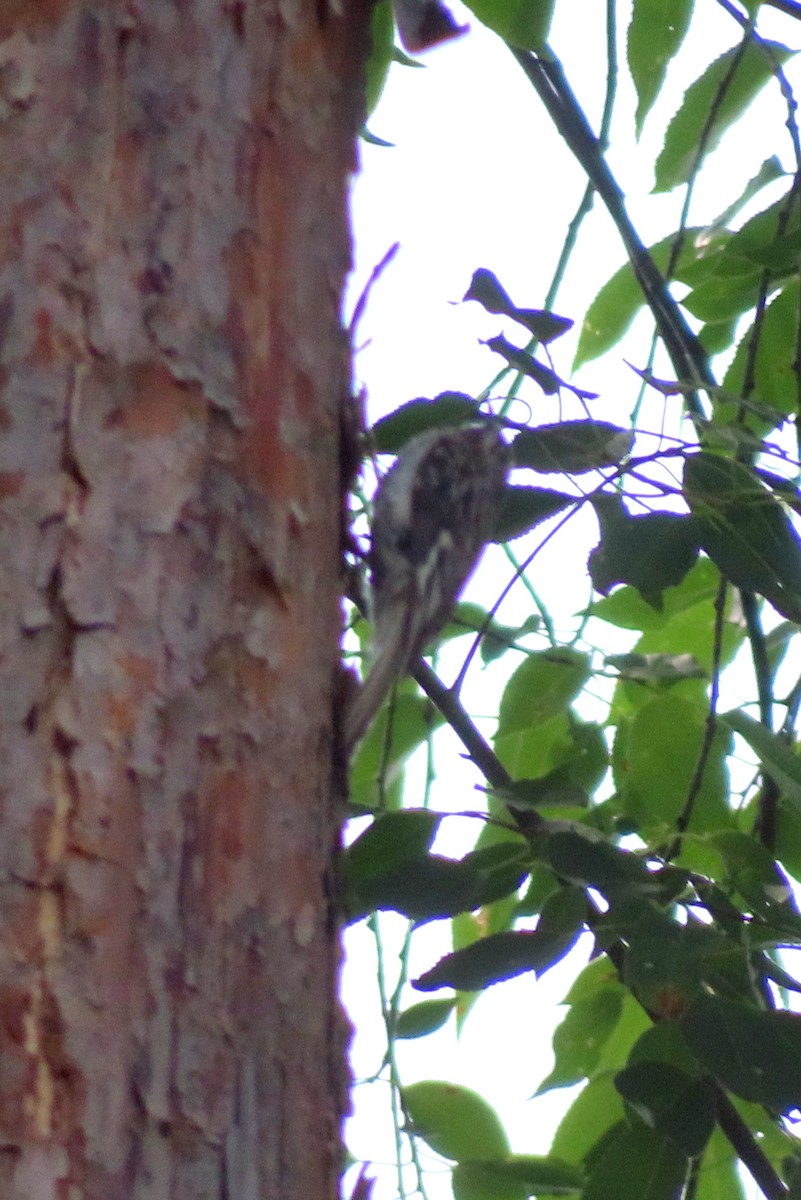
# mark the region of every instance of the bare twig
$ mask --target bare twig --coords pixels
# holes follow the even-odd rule
[[[768,1200],[784,1200],[789,1195],[788,1190],[757,1142],[752,1133],[721,1086],[715,1082],[714,1086],[718,1121],[722,1131],[740,1159]]]
[[[767,6],[772,7],[798,20],[801,20],[801,4],[794,0],[763,0]]]
[[[572,91],[556,57],[545,58],[509,47],[523,69],[552,118],[558,130],[587,174],[607,208],[618,230],[647,303],[651,309],[678,378],[696,387],[686,394],[688,411],[695,420],[704,421],[706,416],[697,388],[708,389],[718,386],[710,370],[706,353],[670,293],[664,279],[628,217],[622,191],[604,159],[601,147]]]

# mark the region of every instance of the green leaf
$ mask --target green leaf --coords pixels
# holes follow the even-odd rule
[[[542,973],[561,959],[576,941],[581,928],[577,926],[570,937],[532,931],[508,931],[488,936],[463,949],[446,956],[436,966],[414,981],[415,988],[422,991],[434,990],[445,986],[464,991],[477,991],[530,971]]]
[[[574,323],[571,319],[559,316],[551,312],[537,309],[522,309],[515,306],[495,275],[487,269],[480,268],[474,274],[470,286],[463,301],[476,300],[490,313],[508,316],[525,327],[540,344],[548,344],[569,330]]]
[[[471,910],[479,906],[481,878],[479,872],[466,860],[459,862],[436,855],[429,854],[405,859],[382,872],[368,877],[361,881],[358,888],[359,913],[375,910],[393,910],[413,921],[422,922],[454,915],[459,912]]]
[[[647,683],[670,683],[689,678],[706,678],[707,673],[693,656],[688,654],[669,655],[665,654],[643,654],[629,653],[607,656],[604,660],[605,666],[619,672],[623,677]]]
[[[707,1082],[687,1074],[664,1062],[642,1061],[628,1066],[615,1078],[615,1087],[647,1126],[676,1144],[689,1157],[695,1157],[703,1151],[714,1129],[716,1113],[714,1094]]]
[[[735,1107],[746,1121],[764,1152],[775,1165],[786,1163],[789,1157],[795,1157],[798,1153],[798,1139],[780,1123],[760,1105],[740,1101]]]
[[[423,5],[407,4],[395,4],[393,8],[398,34],[405,49],[413,54],[431,49],[466,33],[469,27],[458,25],[452,14],[442,0],[427,0]],[[402,61],[410,61],[403,54]]]
[[[664,624],[646,630],[635,645],[634,652],[644,654],[673,653],[680,649],[682,653],[691,654],[710,675],[717,664],[722,668],[731,662],[745,635],[736,597],[730,593],[725,598],[721,646],[716,648],[715,615],[715,603],[700,603],[672,612]],[[681,690],[686,699],[705,704],[705,689],[701,686],[691,687],[689,681]],[[709,577],[720,578],[720,573],[712,562],[704,557],[699,563],[712,569]],[[638,691],[643,702],[642,689]]]
[[[795,880],[801,879],[801,794],[796,787],[796,797],[792,800],[785,790],[779,801],[775,852],[778,859]]]
[[[496,742],[496,749],[515,777],[509,784],[491,789],[492,798],[519,810],[541,807],[546,810],[573,808],[577,819],[589,803],[589,794],[595,791],[606,776],[609,760],[608,746],[602,729],[596,723],[579,721],[572,712],[519,734],[511,734]]]
[[[703,549],[735,586],[764,595],[785,617],[801,622],[801,541],[782,505],[763,484],[752,469],[736,461],[703,451],[686,459],[684,474],[684,494],[696,519],[699,541]]]
[[[693,518],[670,513],[656,513],[633,517],[628,513],[621,498],[610,493],[600,493],[592,500],[599,522],[602,540],[589,556],[588,567],[594,588],[605,595],[617,583],[625,583],[635,587],[649,604],[658,609],[662,603],[662,594],[667,588],[677,586],[691,569],[698,557],[698,536]]]
[[[759,479],[768,486],[782,503],[788,505],[797,515],[801,515],[801,495],[795,483],[761,467],[754,465],[755,472]],[[786,637],[792,627],[786,623],[777,631],[772,631],[772,637],[782,636]]]
[[[614,1069],[621,1070],[625,1064],[635,1043],[651,1025],[651,1019],[629,991],[624,996],[620,1019],[602,1049],[598,1070]]]
[[[628,64],[638,95],[638,102],[635,121],[637,137],[641,134],[644,121],[662,87],[669,63],[680,47],[688,28],[694,5],[692,0],[635,0],[628,32],[627,45]]]
[[[720,1130],[716,1128],[702,1157],[698,1170],[698,1184],[695,1200],[746,1200],[743,1182],[739,1169],[739,1161],[734,1150]]]
[[[571,723],[567,711],[563,711],[552,718],[508,732],[497,731],[493,748],[512,779],[543,779],[564,761],[572,746]]]
[[[740,275],[754,268],[761,269],[767,267],[785,274],[794,274],[801,242],[801,214],[798,213],[792,188],[766,208],[752,217],[723,245],[722,253],[715,270],[715,274]]]
[[[710,323],[703,326],[698,334],[699,340],[706,353],[710,358],[728,349],[733,343],[737,330],[737,320],[730,320],[717,323]]]
[[[604,284],[589,306],[583,321],[573,365],[574,370],[603,354],[622,339],[645,303],[642,291],[628,261]],[[653,247],[651,253],[656,260]],[[659,256],[666,261],[666,255]]]
[[[717,147],[724,133],[744,111],[755,96],[773,76],[774,62],[785,63],[792,53],[780,43],[766,41],[759,44],[749,41],[744,48],[740,46],[730,49],[713,62],[686,92],[681,107],[671,122],[655,170],[655,192],[666,191],[689,180],[700,161]]]
[[[394,22],[390,0],[379,0],[373,11],[370,28],[371,40],[371,47],[365,70],[365,116],[369,117],[375,108],[382,94],[393,58],[394,50]]]
[[[706,710],[671,691],[655,695],[640,707],[623,736],[622,757],[616,759],[616,776],[621,795],[622,811],[645,832],[672,826],[683,809],[705,734]],[[728,779],[725,764],[731,739],[720,732],[712,743],[691,826],[696,831],[704,804],[711,803],[716,810],[715,799],[723,805],[728,794]]]
[[[602,1049],[614,1030],[621,1015],[625,991],[621,986],[612,984],[595,992],[572,1006],[553,1035],[553,1048],[555,1061],[553,1070],[539,1086],[535,1095],[541,1095],[553,1088],[570,1085],[592,1076],[600,1061]]]
[[[469,396],[456,392],[443,392],[433,399],[418,398],[409,402],[377,421],[370,432],[378,453],[397,453],[407,441],[418,434],[432,429],[458,426],[477,419],[480,415],[476,402]]]
[[[515,671],[506,685],[500,707],[498,738],[519,730],[527,730],[565,712],[572,700],[578,695],[590,676],[590,656],[567,647],[554,650],[548,650],[531,654]]]
[[[621,1123],[598,1155],[594,1156],[582,1200],[661,1200],[676,1200],[681,1194],[687,1173],[688,1164],[685,1155],[669,1140],[647,1129],[644,1125]]]
[[[432,969],[414,982],[416,989],[426,991],[446,986],[465,991],[476,991],[528,971],[542,974],[562,958],[575,943],[584,926],[586,915],[586,903],[582,893],[575,889],[562,889],[545,902],[536,931],[507,931],[488,936],[446,956]]]
[[[793,806],[801,816],[801,761],[786,742],[766,727],[740,710],[733,710],[720,717],[728,726],[745,739],[757,755],[765,768],[782,790],[784,800]]]
[[[493,628],[494,623],[487,610],[481,606],[472,602],[460,601],[453,608],[448,621],[438,636],[439,645],[449,640],[466,635],[473,635],[477,632],[484,629],[488,631]],[[506,629],[499,625],[497,629]],[[503,648],[508,648],[508,642]]]
[[[534,380],[546,395],[556,394],[560,389],[566,389],[582,399],[597,399],[597,393],[580,389],[568,383],[557,375],[553,369],[535,360],[529,352],[514,345],[501,335],[488,340],[485,344],[489,349],[503,357],[509,366],[521,374]]]
[[[570,1196],[580,1194],[584,1181],[584,1174],[579,1168],[558,1158],[529,1155],[509,1155],[506,1159],[490,1163],[459,1163],[454,1169],[452,1176],[454,1200],[506,1200],[506,1196]]]
[[[384,148],[391,148],[395,144],[375,134],[373,134],[367,126],[363,126],[360,132],[360,137],[366,144]]]
[[[589,361],[602,355],[621,339],[646,302],[630,262],[626,262],[602,287],[590,305],[584,318],[574,361],[574,370]],[[687,229],[681,241],[681,252],[674,269],[677,278],[681,279],[688,264],[694,263],[708,252],[708,245],[705,241],[697,244],[696,239],[705,237],[707,231],[699,227]],[[649,252],[659,271],[666,271],[678,235],[673,233],[650,247]]]
[[[511,647],[516,646],[526,637],[540,628],[542,619],[536,614],[532,614],[518,626],[509,626],[493,621],[484,634],[480,648],[480,655],[483,663],[493,662]]]
[[[588,806],[589,798],[585,789],[565,779],[564,774],[559,767],[539,779],[524,779],[514,780],[505,785],[493,789],[493,795],[512,808],[527,810],[542,808],[575,808]]]
[[[614,1085],[614,1071],[605,1071],[594,1076],[578,1095],[558,1126],[551,1148],[553,1153],[573,1163],[583,1163],[592,1149],[606,1133],[624,1117],[623,1100]]]
[[[628,1060],[628,1065],[643,1063],[664,1063],[678,1069],[686,1076],[701,1077],[702,1069],[688,1048],[682,1034],[679,1021],[671,1019],[665,1019],[649,1026],[637,1040],[631,1050]]]
[[[526,1183],[530,1191],[538,1194],[555,1195],[569,1194],[583,1185],[583,1173],[576,1170],[575,1166],[555,1156],[544,1156],[521,1154],[511,1154],[500,1166],[505,1173]]]
[[[571,984],[563,1003],[567,1005],[571,1005],[592,995],[598,990],[617,983],[619,978],[618,974],[608,957],[604,954],[597,954],[579,973]]]
[[[516,836],[509,840],[505,839],[480,845],[462,859],[465,866],[477,874],[477,883],[472,908],[480,908],[515,894],[522,885],[528,873],[531,857],[524,840]]]
[[[443,1027],[456,1007],[456,998],[449,999],[434,999],[420,1002],[399,1013],[393,1031],[394,1038],[402,1039],[413,1039],[425,1036]]]
[[[491,662],[503,655],[509,648],[517,646],[522,639],[539,629],[542,620],[534,613],[520,625],[515,626],[502,624],[494,619],[485,608],[472,602],[460,601],[454,606],[450,618],[437,638],[437,644],[441,645],[446,641],[467,635],[473,636],[477,633],[481,634],[480,652],[482,661],[486,663]]]
[[[568,508],[576,505],[576,497],[556,491],[516,485],[508,485],[504,491],[501,508],[491,540],[500,543],[509,541],[528,532],[543,521]]]
[[[760,434],[779,423],[782,415],[794,413],[797,403],[796,381],[793,366],[796,349],[795,341],[799,307],[799,289],[797,281],[785,287],[769,304],[761,318],[754,370],[754,398],[761,402],[761,418],[750,417],[746,408],[747,425]],[[723,381],[724,393],[736,398],[742,391],[747,371],[751,371],[754,331],[752,325],[743,336]],[[715,421],[723,424],[740,420],[740,407],[735,399],[722,398],[714,400]]]
[[[401,1089],[403,1105],[415,1134],[422,1137],[437,1153],[462,1163],[507,1157],[509,1150],[508,1141],[498,1116],[488,1103],[474,1091],[455,1084],[438,1081],[422,1081]]]
[[[759,294],[760,282],[760,273],[755,269],[750,273],[735,280],[725,277],[713,277],[693,289],[682,301],[683,307],[701,321],[712,323],[720,323],[729,321],[754,308]]]
[[[794,1013],[778,1011],[762,1011],[737,1001],[710,996],[700,996],[682,1021],[682,1031],[693,1053],[728,1088],[743,1099],[763,1104],[776,1111],[786,1113],[801,1105],[801,1017]]]
[[[451,1185],[453,1200],[525,1200],[528,1195],[527,1189],[521,1182],[504,1174],[492,1163],[482,1163],[464,1162],[455,1164],[451,1176]]]
[[[770,183],[784,176],[785,172],[780,160],[777,155],[772,155],[763,161],[758,170],[722,213],[719,214],[711,224],[711,228],[717,231],[723,230],[748,205],[755,195]]]
[[[624,429],[604,421],[586,420],[567,420],[556,424],[544,425],[521,432],[511,446],[514,466],[530,468],[538,472],[576,474],[620,464],[630,452],[634,435],[632,429]]]
[[[351,766],[349,796],[351,805],[357,809],[396,808],[400,806],[404,770],[407,759],[444,719],[410,682],[404,682],[399,685],[394,697],[386,704],[373,722]]]
[[[721,854],[726,866],[726,883],[736,888],[753,912],[761,916],[768,922],[787,921],[801,931],[790,883],[770,852],[752,836],[737,830],[722,830],[712,835],[710,841]]]
[[[482,23],[499,35],[502,39],[518,49],[539,51],[544,49],[548,38],[555,0],[466,0],[466,6]]]
[[[562,382],[557,374],[549,367],[535,360],[529,352],[514,345],[501,335],[486,341],[488,348],[505,359],[508,365],[520,373],[533,379],[546,395],[553,395],[558,391]]]
[[[507,315],[515,310],[514,304],[494,273],[484,268],[479,268],[473,274],[470,285],[463,298],[463,302],[474,301],[479,303],[490,313]]]
[[[594,887],[603,892],[636,890],[647,894],[655,892],[657,884],[642,859],[602,838],[593,829],[576,827],[568,830],[560,830],[549,835],[540,848],[540,855],[557,876],[583,886]]]
[[[566,786],[571,784],[593,793],[600,785],[606,776],[609,760],[609,747],[602,727],[594,722],[583,722],[571,716],[570,725],[570,742],[561,755],[557,766],[543,781],[553,786],[562,783]]]
[[[347,881],[354,885],[363,880],[429,851],[438,830],[441,817],[430,810],[410,809],[379,814],[374,820],[342,854],[341,866]]]
[[[604,599],[593,601],[590,609],[591,615],[622,628],[643,631],[666,628],[675,615],[714,599],[720,583],[720,573],[710,560],[703,558],[697,561],[678,586],[668,588],[662,595],[662,604],[659,611],[644,600],[640,592],[632,587],[623,587]]]
[[[521,916],[534,916],[540,912],[546,900],[557,890],[559,886],[552,873],[542,864],[536,864],[531,872],[528,886],[522,898],[517,903],[513,917]]]

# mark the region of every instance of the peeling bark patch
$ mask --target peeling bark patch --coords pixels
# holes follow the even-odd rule
[[[310,903],[304,903],[301,907],[293,922],[293,934],[294,940],[298,947],[305,949],[309,947],[317,930],[318,925],[316,912],[314,906]]]
[[[83,1097],[80,1073],[64,1050],[64,1026],[56,1000],[47,985],[42,980],[31,993],[31,1003],[24,1017],[25,1048],[33,1063],[32,1085],[26,1097],[25,1111],[37,1135],[45,1139],[72,1129],[79,1120],[83,1109]]]
[[[106,429],[122,429],[142,437],[170,437],[188,420],[205,419],[205,407],[201,401],[199,389],[176,380],[166,367],[156,364],[141,364],[126,371],[126,378],[116,381],[120,396],[125,396],[125,402],[111,412],[106,419]]]
[[[129,747],[141,723],[143,711],[152,703],[153,694],[158,692],[161,680],[159,666],[146,656],[129,652],[118,655],[117,661],[122,677],[123,686],[109,690],[106,697],[104,726],[115,745]]]
[[[219,919],[236,915],[248,904],[257,904],[261,889],[252,875],[252,863],[260,857],[256,850],[258,831],[254,826],[255,808],[252,797],[254,781],[245,769],[221,771],[207,786],[204,815],[201,819],[200,842],[202,849],[202,878],[201,891],[204,906]]]
[[[63,865],[68,839],[69,818],[76,800],[77,792],[70,762],[72,743],[60,730],[54,730],[53,751],[50,767],[50,787],[49,792],[52,802],[51,817],[45,849],[46,873],[49,881],[59,877]],[[53,945],[53,955],[59,948]]]
[[[79,48],[80,60],[79,67],[82,83],[89,95],[90,102],[93,94],[99,87],[101,80],[102,63],[100,42],[101,38],[100,24],[95,14],[88,9],[83,9],[79,19],[76,42]]]
[[[14,301],[12,293],[6,292],[0,296],[0,354],[2,354],[14,312]],[[0,421],[0,432],[6,432],[8,417],[7,412],[3,406],[2,411],[3,415]],[[0,84],[4,75],[0,69]]]
[[[44,1055],[41,1033],[42,1006],[42,989],[38,986],[31,997],[31,1005],[25,1016],[25,1048],[34,1063],[33,1087],[26,1097],[25,1110],[37,1136],[48,1139],[53,1134],[53,1116],[55,1101],[55,1085],[49,1065]]]
[[[38,824],[43,827],[42,880],[35,888],[36,926],[39,942],[40,962],[22,1014],[23,1044],[31,1064],[31,1074],[24,1100],[24,1112],[37,1137],[50,1138],[54,1134],[58,1103],[64,1104],[66,1097],[59,1097],[66,1080],[69,1092],[76,1073],[62,1051],[62,1025],[57,1004],[46,980],[48,970],[61,956],[63,945],[63,919],[59,900],[52,883],[63,874],[69,815],[74,800],[68,758],[68,742],[56,731],[54,735],[49,774],[49,793],[51,804],[46,824],[40,811]],[[74,1109],[74,1101],[68,1100],[67,1109]]]
[[[241,40],[245,35],[245,5],[244,0],[233,0],[225,6],[228,13],[232,28],[236,37]]]
[[[25,479],[25,474],[21,471],[0,471],[0,502],[5,499],[19,495],[24,485]]]
[[[68,6],[67,0],[3,0],[0,16],[0,38],[8,37],[16,30],[22,28],[34,30],[46,25],[53,25],[61,19]]]

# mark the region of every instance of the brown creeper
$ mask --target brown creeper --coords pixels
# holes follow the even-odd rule
[[[483,424],[433,430],[416,436],[405,445],[391,471],[382,479],[374,499],[370,557],[373,630],[373,665],[362,688],[344,718],[344,742],[348,753],[354,748],[397,679],[412,665],[444,624],[459,593],[472,572],[497,520],[508,467],[508,451],[494,423]]]

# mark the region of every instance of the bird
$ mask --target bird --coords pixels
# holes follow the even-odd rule
[[[433,429],[414,436],[403,445],[394,465],[378,485],[372,504],[371,541],[368,562],[371,577],[372,665],[362,686],[345,713],[342,740],[350,756],[393,687],[445,625],[454,604],[493,533],[501,507],[509,464],[509,450],[500,433],[497,421],[488,418],[478,423]]]

